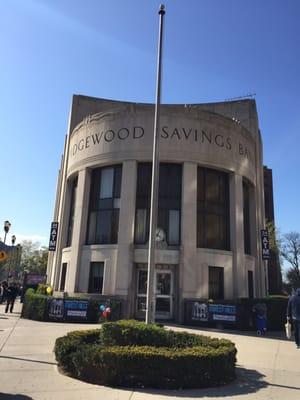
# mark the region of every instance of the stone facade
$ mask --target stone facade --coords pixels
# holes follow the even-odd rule
[[[157,244],[156,257],[157,310],[161,309],[160,317],[182,321],[184,299],[206,299],[210,297],[213,274],[211,267],[220,267],[222,281],[217,281],[217,285],[223,284],[223,299],[232,299],[250,296],[260,297],[266,294],[266,281],[265,266],[261,258],[260,230],[265,227],[263,177],[262,145],[254,99],[221,103],[186,105],[165,105],[161,107],[159,158],[161,163],[181,165],[182,171],[181,185],[180,232],[180,242],[175,246],[170,246],[165,240]],[[142,289],[143,273],[147,263],[147,245],[136,244],[135,237],[138,165],[152,161],[152,147],[154,112],[153,105],[104,100],[77,95],[73,97],[67,137],[58,180],[54,219],[59,225],[56,251],[50,254],[47,273],[48,281],[55,289],[78,295],[90,292],[91,263],[98,264],[101,271],[101,294],[121,298],[124,304],[123,311],[125,316],[141,316],[143,312],[144,293]],[[199,203],[198,168],[223,172],[228,178],[228,226],[229,244],[227,249],[199,247],[198,232],[202,230],[197,218]],[[118,223],[117,242],[102,244],[91,242],[87,239],[91,217],[90,209],[94,170],[116,165],[122,165],[122,174],[118,206]],[[249,201],[245,207],[245,188],[247,182]],[[245,253],[245,239],[249,242],[249,249]],[[254,282],[249,283],[249,270]],[[76,197],[73,189],[76,178]],[[245,237],[244,228],[249,233]],[[71,227],[71,245],[69,236]],[[245,214],[247,208],[247,225]]]

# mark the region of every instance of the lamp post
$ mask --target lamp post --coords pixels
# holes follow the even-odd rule
[[[16,240],[16,236],[14,235],[13,234],[11,238],[12,246],[14,246]]]
[[[10,274],[11,266],[13,263],[15,257],[14,256],[15,250],[14,246],[16,241],[16,236],[14,235],[12,235],[11,240],[12,245],[13,249],[11,251],[9,255],[9,261],[7,275],[7,281],[8,281]]]
[[[4,245],[6,241],[7,232],[8,233],[11,226],[11,223],[8,221],[4,221],[4,229],[5,233],[4,238]]]

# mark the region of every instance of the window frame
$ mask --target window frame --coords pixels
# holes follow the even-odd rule
[[[163,229],[166,235],[166,242],[168,246],[178,247],[181,243],[181,229],[182,207],[182,177],[183,169],[181,163],[160,163],[159,168],[159,192],[158,207],[157,226]],[[138,245],[144,245],[148,243],[149,237],[150,208],[151,186],[152,166],[152,162],[139,162],[137,168],[136,208],[135,215],[134,244]],[[175,211],[179,213],[178,224],[177,241],[171,240],[170,229],[170,219],[171,211]],[[137,226],[138,220],[138,213],[143,212],[145,214],[143,218],[144,222],[143,226]],[[136,235],[138,230],[144,234],[139,237]]]
[[[86,234],[86,245],[99,244],[117,244],[118,242],[119,219],[120,209],[120,202],[122,179],[122,164],[116,164],[103,167],[97,168],[92,171],[89,208],[88,217],[88,222]],[[114,181],[110,182],[112,189],[112,197],[101,197],[102,182],[103,171],[107,171],[109,169],[113,170],[112,176]],[[105,226],[101,224],[101,214],[103,221],[105,215],[108,220]]]
[[[198,166],[197,171],[197,248],[208,248],[212,249],[230,251],[230,207],[229,184],[229,173],[214,169]],[[217,180],[218,190],[217,198],[214,199],[210,198],[213,188],[213,179]],[[209,223],[209,219],[211,219],[214,217],[217,222],[213,223]],[[209,237],[209,232],[213,232],[214,237]],[[215,232],[211,231],[214,227]]]
[[[104,283],[105,269],[105,264],[103,261],[99,261],[93,262],[91,260],[90,265],[89,271],[88,288],[88,293],[95,294],[103,294]],[[102,267],[102,283],[101,292],[99,289],[95,289],[95,286],[91,284],[94,282],[94,279],[92,283],[92,279],[96,278],[92,276],[93,268],[95,267],[98,266]]]
[[[224,300],[224,295],[225,291],[224,284],[224,269],[223,267],[215,266],[209,266],[208,269],[208,291],[209,299],[218,300]],[[218,275],[218,279],[213,280]],[[217,291],[215,288],[217,285]],[[217,293],[216,295],[214,294]]]

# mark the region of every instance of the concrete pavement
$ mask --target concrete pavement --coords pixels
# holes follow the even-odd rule
[[[201,333],[215,337],[231,339],[235,344],[238,350],[238,365],[237,370],[238,378],[234,383],[218,388],[173,391],[147,389],[145,390],[118,389],[88,384],[65,376],[58,372],[53,352],[55,339],[73,330],[95,328],[95,325],[56,323],[31,321],[20,318],[21,305],[17,302],[14,314],[4,314],[4,306],[0,304],[0,400],[72,400],[143,400],[166,399],[194,399],[213,400],[222,398],[238,400],[300,400],[300,350],[296,349],[294,343],[283,338],[271,337],[262,338],[250,335],[194,329],[185,329],[175,326],[170,327],[175,330],[184,330],[195,333]]]

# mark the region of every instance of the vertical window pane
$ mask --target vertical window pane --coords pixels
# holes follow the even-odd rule
[[[96,241],[99,243],[105,244],[110,243],[111,231],[111,221],[112,211],[110,210],[102,210],[104,211],[99,211],[97,217],[97,229],[96,236],[98,240]]]
[[[249,298],[253,298],[254,296],[254,288],[253,275],[253,271],[248,271],[248,296]]]
[[[138,273],[138,294],[146,294],[147,290],[147,271],[145,270],[139,270]]]
[[[93,244],[96,236],[97,217],[97,213],[98,212],[94,211],[92,212],[91,212],[89,217],[88,236],[87,243],[89,244]]]
[[[89,289],[88,292],[91,293],[98,293],[102,294],[103,286],[104,262],[91,262],[90,265],[89,285]]]
[[[219,300],[224,299],[224,269],[220,267],[209,267],[209,298],[213,299],[217,299]]]
[[[146,234],[147,214],[147,210],[145,209],[137,209],[136,211],[136,215],[135,234],[135,242],[138,243],[145,243],[147,239],[146,238]]]
[[[118,165],[110,168],[99,168],[93,171],[92,176],[90,199],[89,216],[87,232],[87,244],[113,244],[118,242],[119,211],[120,205],[120,190],[121,184],[122,166]]]
[[[172,245],[178,245],[180,240],[181,192],[182,170],[182,166],[177,164],[171,164],[161,163],[159,169],[159,189],[158,212],[158,226],[165,232],[166,236],[167,244]],[[146,218],[143,210],[147,210],[149,216],[151,184],[151,163],[140,163],[138,166],[136,200],[135,240],[136,243],[146,243],[148,239],[149,227],[148,217]]]
[[[218,201],[219,197],[219,178],[218,174],[213,171],[207,171],[206,180],[206,200],[209,201]]]
[[[67,263],[63,263],[62,266],[61,278],[60,287],[60,291],[64,291],[65,289],[66,274],[67,270]]]
[[[244,234],[244,250],[245,254],[251,254],[251,244],[250,223],[250,187],[248,183],[244,181],[243,184],[243,204]]]
[[[119,220],[119,209],[113,209],[111,212],[111,226],[110,239],[110,243],[115,244],[117,244],[118,240],[118,236]]]
[[[230,235],[229,230],[229,183],[228,174],[224,173],[224,172],[198,167],[197,188],[197,247],[203,247],[208,248],[229,250]]]
[[[72,242],[72,238],[74,222],[75,206],[76,202],[77,184],[77,178],[72,182],[71,195],[70,210],[68,227],[67,244],[67,246],[71,246]]]
[[[168,239],[169,244],[175,244],[173,245],[179,244],[179,233],[180,219],[180,215],[179,210],[169,210],[169,241]]]
[[[101,178],[100,195],[100,199],[111,198],[113,197],[113,185],[114,169],[112,168],[104,168],[101,172]]]
[[[114,186],[113,197],[116,198],[120,198],[121,190],[121,180],[122,170],[121,166],[117,166],[116,168],[115,166]]]

